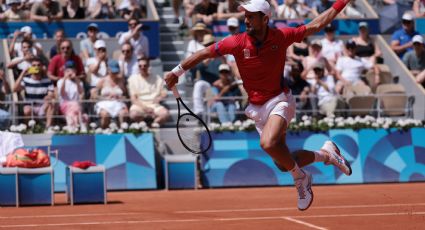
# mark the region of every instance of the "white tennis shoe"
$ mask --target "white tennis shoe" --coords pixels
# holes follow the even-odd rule
[[[298,209],[301,211],[307,210],[309,208],[313,201],[313,192],[311,188],[312,182],[312,178],[311,174],[306,171],[303,171],[305,175],[303,178],[295,179],[294,181],[298,194]]]
[[[350,164],[342,155],[339,149],[336,144],[331,141],[326,141],[322,147],[321,150],[327,153],[328,153],[328,158],[324,163],[327,165],[331,164],[335,166],[341,171],[348,176],[352,174],[352,170]]]

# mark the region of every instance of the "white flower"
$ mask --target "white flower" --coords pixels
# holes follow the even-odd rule
[[[36,123],[36,121],[34,120],[30,120],[28,123],[29,128],[30,127],[34,127]]]
[[[124,130],[122,129],[118,129],[117,133],[124,133]]]
[[[99,134],[103,132],[102,128],[97,128],[95,131],[96,134]]]
[[[45,133],[48,134],[55,134],[55,132],[53,128],[49,127],[46,131],[45,129]]]
[[[17,130],[17,126],[13,125],[10,126],[10,131],[12,132],[16,132]]]
[[[106,135],[112,134],[112,132],[110,128],[107,128],[103,130],[102,131],[103,134],[108,134]]]
[[[343,122],[344,120],[344,118],[342,117],[336,117],[335,120],[335,122],[339,123],[337,122]]]
[[[53,127],[53,130],[56,132],[60,131],[60,127],[57,125]]]
[[[118,125],[116,123],[112,122],[109,124],[109,129],[111,129],[111,131],[114,131],[118,129]]]
[[[139,130],[140,128],[139,124],[137,123],[132,123],[129,128],[132,129]]]
[[[373,122],[375,123],[372,123],[372,127],[377,128],[380,126],[377,122]]]
[[[147,124],[145,124],[147,123],[143,121],[138,124],[140,129],[143,129],[148,128]]]
[[[21,123],[22,124],[18,125],[17,130],[18,132],[22,132],[26,131],[27,127],[26,125]]]
[[[239,120],[238,120],[236,121],[235,121],[233,125],[234,125],[234,126],[239,128],[242,124],[243,123]]]
[[[311,121],[309,120],[305,120],[304,123],[305,126],[310,126],[311,125]]]
[[[389,128],[389,124],[387,123],[385,123],[382,127],[382,128],[387,129]]]
[[[344,122],[342,121],[338,121],[340,122],[337,122],[336,126],[341,128],[345,126]]]
[[[310,119],[309,116],[305,115],[302,116],[302,121],[305,121]]]
[[[83,133],[87,133],[88,130],[87,129],[86,125],[82,125],[80,129],[80,132]]]
[[[127,130],[129,126],[130,125],[126,122],[123,122],[124,123],[121,123],[120,127],[122,128],[120,129]]]
[[[91,122],[89,126],[90,126],[90,128],[94,129],[98,126],[97,125],[95,122]]]

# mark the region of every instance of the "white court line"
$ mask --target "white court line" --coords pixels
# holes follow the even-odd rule
[[[203,222],[210,221],[208,222],[221,221],[242,221],[263,220],[293,218],[315,218],[348,217],[361,217],[384,216],[390,216],[413,215],[425,215],[425,212],[399,212],[397,213],[385,213],[363,214],[354,214],[332,215],[323,215],[301,216],[280,216],[260,217],[238,218],[219,218],[187,219],[165,220],[151,220],[129,221],[113,221],[91,222],[79,222],[67,223],[45,224],[33,224],[11,225],[0,225],[0,228],[11,228],[34,227],[47,227],[70,226],[79,226],[96,225],[125,224],[131,224],[154,223],[165,223],[198,222]]]
[[[295,207],[286,207],[282,208],[265,208],[243,209],[232,209],[210,210],[199,210],[181,211],[177,211],[174,213],[182,213],[180,214],[189,213],[210,213],[231,212],[249,212],[270,211],[280,211],[295,210],[299,210]],[[398,204],[386,204],[364,205],[350,205],[330,206],[326,206],[312,207],[309,209],[336,209],[357,208],[375,208],[388,207],[409,206],[425,206],[425,203],[400,203]]]
[[[72,217],[83,217],[102,216],[112,216],[131,215],[138,215],[142,213],[137,213],[131,212],[133,213],[99,213],[79,214],[70,214],[50,215],[42,215],[22,216],[0,216],[0,219],[16,219],[35,218],[53,218]]]
[[[315,229],[322,230],[326,230],[328,229],[319,226],[308,223],[304,221],[302,221],[289,217],[283,217],[283,219],[293,222],[309,227]]]

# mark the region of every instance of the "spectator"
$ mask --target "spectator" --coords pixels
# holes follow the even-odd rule
[[[30,17],[31,20],[42,22],[46,22],[50,23],[53,21],[58,21],[62,20],[63,16],[63,14],[62,9],[60,5],[57,1],[49,0],[42,0],[42,1],[34,3],[31,8]]]
[[[27,69],[31,66],[31,62],[34,58],[35,56],[32,52],[33,45],[31,40],[25,40],[21,42],[21,48],[23,55],[23,57],[16,57],[11,60],[7,65],[7,68],[11,69],[15,69],[16,67],[17,73],[16,77],[17,76],[23,71]]]
[[[32,52],[35,56],[42,56],[44,55],[42,45],[34,40],[31,27],[27,26],[23,26],[20,30],[16,30],[13,37],[9,47],[10,56],[15,57],[23,57],[22,46],[21,48],[22,43],[17,41],[20,37],[22,42],[24,40],[31,41],[33,45]]]
[[[5,104],[1,103],[5,101],[5,96],[6,94],[10,94],[10,87],[4,72],[3,70],[0,70],[0,124],[0,129],[5,129],[10,117],[10,116],[9,112],[6,111],[6,107],[7,107]]]
[[[51,47],[50,52],[50,56],[49,54],[50,59],[52,58],[59,53],[60,53],[60,45],[62,41],[66,39],[64,30],[62,29],[57,29],[55,32],[54,37],[55,41],[55,45]]]
[[[111,60],[108,64],[108,73],[105,78],[101,79],[96,86],[96,99],[101,100],[95,104],[95,109],[96,113],[100,116],[100,126],[103,128],[107,128],[110,122],[110,119],[118,117],[120,125],[127,119],[128,115],[128,108],[121,100],[125,99],[126,89],[123,79],[120,75],[120,71],[119,64],[115,60]]]
[[[240,95],[238,91],[237,84],[231,75],[231,70],[229,65],[225,64],[221,64],[219,67],[219,79],[214,82],[212,89],[214,96],[209,102],[211,106],[211,112],[217,112],[220,123],[234,122],[236,115],[236,103],[235,99],[224,99],[221,97],[234,97]]]
[[[307,57],[309,54],[309,43],[307,38],[305,38],[299,43],[294,43],[288,48],[287,53],[287,57],[293,61],[298,62],[302,62],[303,58]],[[321,43],[320,46],[321,48]]]
[[[417,83],[422,84],[425,88],[425,53],[424,40],[422,36],[420,35],[415,35],[412,40],[413,44],[413,50],[406,53],[403,58],[403,61],[415,78]]]
[[[152,75],[149,71],[149,59],[145,58],[138,59],[138,63],[140,70],[140,74],[132,75],[128,80],[129,93],[132,104],[130,108],[130,118],[134,121],[140,121],[146,118],[152,118],[154,122],[150,125],[154,128],[157,128],[167,120],[169,116],[169,111],[159,103],[167,96],[167,91],[165,88],[165,81],[159,76]]]
[[[340,14],[339,17],[342,18],[359,18],[367,16],[363,13],[361,11],[357,5],[355,0],[351,0],[351,1],[344,9]]]
[[[192,26],[192,23],[193,13],[195,6],[201,1],[199,0],[183,0],[183,6],[185,14],[185,16],[180,19],[179,17],[180,23],[181,23],[180,28],[183,29],[187,28],[188,26]]]
[[[402,19],[402,28],[394,32],[391,39],[391,47],[394,52],[401,58],[402,58],[404,54],[408,51],[412,50],[412,46],[413,46],[412,40],[413,36],[420,34],[414,29],[414,19],[413,15],[407,12],[403,14]]]
[[[3,21],[9,22],[12,21],[23,21],[28,19],[30,14],[21,7],[21,0],[7,0],[6,3],[9,7],[4,13],[0,13],[0,20]]]
[[[321,39],[322,49],[322,55],[330,62],[333,67],[336,62],[337,62],[338,58],[342,55],[344,48],[344,44],[342,40],[340,40],[336,39],[335,32],[336,28],[331,24],[329,24],[324,28],[325,34],[325,38]]]
[[[51,80],[47,77],[43,68],[41,60],[38,58],[34,58],[31,62],[31,67],[23,71],[22,72],[15,83],[13,90],[15,92],[19,92],[24,91],[25,95],[25,101],[29,102],[29,104],[26,104],[23,109],[24,115],[27,119],[34,114],[40,117],[46,116],[46,129],[52,125],[52,119],[54,112],[54,105],[52,100],[54,99],[54,86]]]
[[[80,43],[80,55],[84,62],[85,62],[90,58],[95,56],[94,43],[98,40],[97,36],[99,31],[98,25],[95,23],[90,23],[87,28],[87,38],[83,39]]]
[[[149,43],[148,39],[144,34],[143,36],[142,28],[143,24],[141,23],[136,19],[132,19],[128,20],[129,31],[126,32],[121,35],[118,42],[120,46],[128,42],[132,45],[134,52],[134,53],[138,59],[143,58],[149,58]]]
[[[235,18],[239,20],[244,18],[244,13],[238,11],[238,6],[240,5],[237,0],[229,0],[221,2],[218,3],[217,12],[217,19],[222,19]]]
[[[210,0],[202,0],[201,2],[196,5],[193,11],[193,15],[195,23],[196,22],[202,22],[206,24],[207,25],[211,25],[213,21],[217,18],[217,11],[218,5]]]
[[[304,69],[301,74],[302,78],[304,79],[312,85],[316,84],[315,80],[316,80],[313,69],[314,65],[319,62],[323,63],[326,67],[327,72],[333,72],[333,70],[331,66],[325,57],[322,56],[322,41],[317,39],[313,41],[312,42],[309,48],[309,56],[306,57],[302,59],[302,63]]]
[[[327,0],[315,0],[312,5],[312,11],[313,17],[317,17],[317,16],[325,11],[331,7],[333,3],[331,1]]]
[[[85,17],[85,10],[84,8],[80,6],[80,1],[78,0],[66,0],[66,5],[62,7],[63,15],[63,19],[84,19]]]
[[[87,9],[88,17],[94,19],[111,19],[115,17],[115,12],[111,0],[91,0],[93,1],[89,1],[89,7],[87,7]]]
[[[180,9],[182,2],[182,0],[172,0],[172,4],[174,16],[174,20],[173,22],[177,24],[181,22],[179,21],[184,22],[181,19],[180,13]]]
[[[414,0],[412,9],[414,12],[416,17],[425,17],[425,0]]]
[[[371,62],[376,63],[378,63],[378,59],[382,59],[381,57],[382,53],[378,45],[374,39],[370,37],[368,27],[368,23],[366,22],[360,22],[359,25],[359,36],[355,37],[352,39],[356,44],[356,56],[358,56],[362,58],[369,58]]]
[[[235,35],[233,34],[239,33],[240,30],[240,26],[238,18],[234,17],[231,17],[227,19],[226,23],[228,30],[230,34],[231,35]]]
[[[302,17],[300,13],[301,12],[298,12],[299,5],[297,4],[296,0],[285,0],[285,2],[281,5],[278,8],[278,12],[277,17],[281,19],[295,19],[300,18]]]
[[[203,39],[205,34],[210,33],[212,32],[206,27],[207,26],[203,23],[196,23],[192,28],[191,30],[192,38],[189,42],[186,51],[186,57],[188,57],[196,52],[205,48],[202,44]],[[192,68],[191,70],[186,73],[186,79],[187,81],[192,83],[196,77],[197,68]]]
[[[197,68],[198,68],[200,75],[200,79],[195,82],[193,92],[193,112],[198,115],[201,115],[205,113],[205,108],[203,99],[206,93],[211,87],[214,82],[219,79],[219,72],[218,70],[220,65],[225,62],[221,56],[216,58],[209,58],[198,64]],[[214,38],[211,34],[204,35],[203,44],[206,48],[207,47],[215,42]]]
[[[334,77],[331,75],[325,75],[325,67],[322,62],[317,62],[313,68],[316,80],[316,84],[312,86],[313,92],[318,98],[318,104],[320,113],[329,117],[333,117],[336,110],[341,103],[335,91],[335,86]]]
[[[138,62],[136,57],[133,53],[133,49],[130,43],[124,43],[121,47],[121,54],[119,60],[119,67],[120,65],[121,75],[126,79],[127,79],[132,75],[139,74]]]
[[[293,95],[296,96],[296,105],[298,110],[307,109],[311,107],[309,101],[310,103],[309,97],[310,91],[311,93],[310,85],[306,80],[301,77],[301,73],[303,72],[303,67],[301,63],[297,62],[290,62],[290,71],[287,78],[287,82],[289,87],[290,88]]]
[[[81,80],[85,80],[86,75],[84,71],[84,67],[82,62],[79,56],[75,55],[74,51],[73,50],[72,42],[66,39],[61,42],[60,47],[61,52],[52,58],[48,66],[48,70],[47,74],[50,79],[55,83],[61,78],[64,76],[64,68],[66,61],[70,60],[74,61],[77,73],[77,75]]]
[[[118,12],[121,17],[127,20],[132,19],[130,18],[139,19],[145,18],[147,17],[146,12],[147,10],[145,6],[141,4],[139,0],[123,0],[119,6],[118,7]]]
[[[336,74],[338,81],[335,87],[337,93],[342,94],[342,89],[343,91],[344,86],[360,84],[365,84],[361,79],[361,75],[367,70],[371,69],[374,64],[367,59],[362,59],[355,55],[356,51],[356,43],[350,39],[345,45],[346,49],[346,55],[339,58],[336,67]],[[379,74],[377,79],[375,77],[375,84],[379,84]]]
[[[89,58],[86,63],[87,68],[88,66],[88,71],[90,74],[90,88],[92,88],[91,92],[90,93],[92,99],[95,94],[95,88],[101,79],[102,79],[107,76],[108,72],[107,65],[108,61],[108,57],[106,45],[105,41],[101,40],[97,40],[94,45],[95,51],[95,57]]]
[[[66,123],[68,127],[78,128],[79,127],[82,129],[86,128],[87,117],[83,118],[82,109],[80,102],[84,95],[84,89],[83,84],[77,76],[76,67],[75,63],[71,59],[65,63],[64,77],[59,80],[57,84],[58,88],[58,92],[60,107],[60,112],[64,115],[66,119]]]

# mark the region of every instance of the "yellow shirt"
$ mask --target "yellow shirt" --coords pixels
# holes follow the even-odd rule
[[[140,101],[145,102],[153,102],[154,99],[159,96],[163,94],[166,90],[164,87],[165,82],[162,78],[157,75],[155,76],[149,75],[149,77],[147,78],[142,77],[141,74],[136,74],[131,76],[128,80],[128,88],[130,96],[137,95],[137,97]]]

